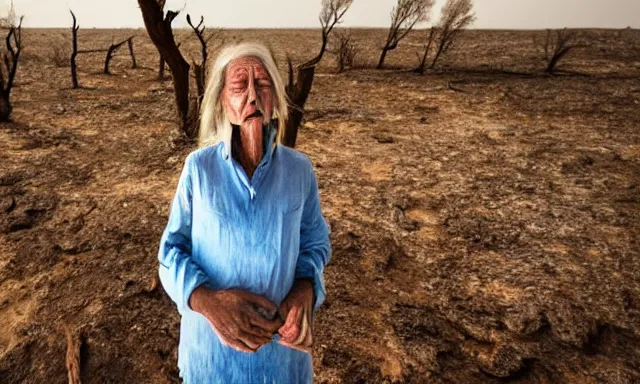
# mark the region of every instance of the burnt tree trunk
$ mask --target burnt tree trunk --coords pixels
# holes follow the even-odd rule
[[[436,30],[432,27],[429,34],[428,41],[427,46],[426,44],[425,50],[420,63],[417,69],[416,68],[416,72],[420,74],[424,74],[426,65],[427,58],[433,42],[435,31]]]
[[[112,58],[115,53],[121,46],[130,41],[133,37],[124,40],[118,43],[114,44],[113,44],[108,48],[107,53],[105,60],[104,70],[104,74],[110,74],[109,67],[110,62]]]
[[[159,67],[157,79],[159,81],[163,81],[165,77],[165,61],[161,54],[159,58]]]
[[[382,51],[379,60],[379,62],[376,68],[378,69],[382,69],[383,67],[386,56],[389,49],[385,46]]]
[[[398,44],[397,42],[387,42],[383,48],[381,54],[378,65],[377,65],[376,69],[381,69],[383,68],[385,59],[388,52],[389,51],[396,49]]]
[[[294,69],[290,59],[288,60],[289,70],[289,79],[286,91],[290,101],[288,109],[289,113],[289,118],[287,122],[283,140],[283,144],[291,148],[295,147],[298,129],[304,115],[304,106],[308,98],[313,83],[316,65],[306,66],[301,66],[296,69],[297,77],[294,83]]]
[[[2,92],[2,94],[0,98],[0,122],[9,122],[12,110],[12,106],[10,102],[9,94],[4,92]]]
[[[128,46],[129,52],[131,56],[132,60],[132,69],[136,69],[137,67],[136,56],[135,58],[133,43],[133,37],[128,40]]]
[[[331,26],[324,26],[322,33],[322,44],[319,53],[313,58],[297,67],[295,72],[291,59],[287,57],[289,73],[288,83],[286,87],[286,92],[290,103],[288,107],[288,111],[289,117],[286,124],[285,132],[283,136],[283,145],[294,148],[296,143],[298,130],[304,115],[304,106],[311,90],[315,74],[316,66],[321,60],[326,50],[328,42],[328,37],[333,27],[337,23],[337,19]]]
[[[547,64],[545,71],[548,74],[554,74],[557,66],[560,61],[575,48],[578,46],[575,42],[576,36],[573,32],[569,31],[566,29],[553,31],[551,30],[547,30],[546,40],[544,46],[545,59]]]
[[[438,29],[438,35],[436,39],[437,43],[437,50],[435,55],[429,68],[434,68],[438,60],[443,53],[446,52],[453,41],[453,38],[457,30],[452,30],[450,27],[445,25],[444,27]]]
[[[190,66],[184,58],[178,48],[176,44],[171,26],[172,22],[179,13],[169,10],[164,18],[162,9],[156,0],[137,0],[143,16],[146,29],[152,41],[158,50],[161,56],[166,62],[172,74],[175,96],[176,105],[180,116],[181,126],[182,129],[188,137],[192,138],[197,135],[197,127],[193,126],[194,117],[197,117],[197,111],[190,111],[189,94],[189,78]]]
[[[76,57],[78,53],[77,34],[78,28],[79,30],[79,25],[77,25],[77,20],[73,12],[70,11],[73,19],[72,32],[72,54],[70,60],[71,73],[72,81],[72,85],[73,89],[79,88],[78,80],[77,76]]]
[[[399,42],[402,38],[398,36],[399,32],[399,26],[392,25],[389,30],[386,42],[382,49],[378,64],[376,69],[381,69],[383,68],[387,53],[392,50],[396,49]]]
[[[434,68],[438,60],[441,55],[445,50],[445,46],[446,44],[449,40],[449,31],[442,31],[440,37],[439,41],[438,48],[435,55],[430,67]]]
[[[572,47],[565,47],[565,48],[555,53],[551,59],[550,59],[545,72],[549,74],[554,74],[555,70],[556,67],[558,63],[564,56],[568,54]]]
[[[349,7],[351,3],[351,1],[337,3],[331,2],[323,2],[323,10],[321,14],[320,21],[322,28],[322,43],[320,51],[315,57],[296,68],[297,76],[294,76],[294,68],[291,59],[287,58],[288,64],[289,76],[286,91],[289,101],[288,110],[289,118],[286,124],[283,136],[283,144],[290,147],[295,147],[298,130],[304,115],[304,106],[307,100],[312,87],[316,66],[321,60],[326,50],[328,42],[328,38],[335,25],[338,24]]]

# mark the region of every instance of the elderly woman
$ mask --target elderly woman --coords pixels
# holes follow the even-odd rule
[[[314,313],[324,301],[325,293],[323,270],[330,257],[329,229],[321,211],[316,177],[308,156],[280,144],[287,116],[287,104],[283,82],[270,51],[262,44],[244,43],[223,49],[209,71],[210,76],[203,101],[200,131],[200,148],[187,155],[171,207],[169,220],[162,236],[159,251],[159,276],[163,286],[181,314],[178,366],[185,383],[306,383],[313,382],[311,351]]]

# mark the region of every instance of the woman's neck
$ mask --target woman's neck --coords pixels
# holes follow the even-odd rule
[[[240,163],[249,179],[251,179],[263,156],[263,136],[262,127],[244,127],[234,126],[232,136],[232,154],[233,158]]]

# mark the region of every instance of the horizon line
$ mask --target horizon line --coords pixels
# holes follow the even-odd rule
[[[640,28],[636,28],[629,26],[625,27],[558,27],[536,28],[467,28],[464,30],[491,31],[539,31],[563,29],[572,30],[640,30]],[[207,26],[207,29],[214,30],[302,30],[321,30],[321,27],[219,27]],[[79,29],[93,29],[116,30],[123,29],[146,30],[146,27],[82,27]],[[334,29],[373,29],[388,30],[389,27],[354,26],[348,27],[337,27]],[[50,27],[44,26],[31,26],[27,27],[23,26],[22,30],[31,29],[70,29],[70,26],[61,27],[55,26]],[[172,30],[191,30],[191,27],[173,27]],[[414,28],[411,30],[428,30],[433,27],[425,27],[423,28]]]

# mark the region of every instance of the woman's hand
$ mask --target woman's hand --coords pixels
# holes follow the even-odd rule
[[[280,306],[280,314],[283,319],[286,319],[285,324],[277,330],[281,337],[279,341],[280,344],[305,352],[310,353],[313,342],[312,330],[313,328],[313,304],[314,296],[313,283],[307,279],[296,279],[291,290]]]
[[[283,325],[283,321],[277,316],[277,306],[267,298],[237,289],[214,291],[201,285],[193,291],[189,303],[192,309],[202,314],[208,320],[216,334],[223,344],[244,352],[254,352],[263,345],[269,343],[273,334]]]

